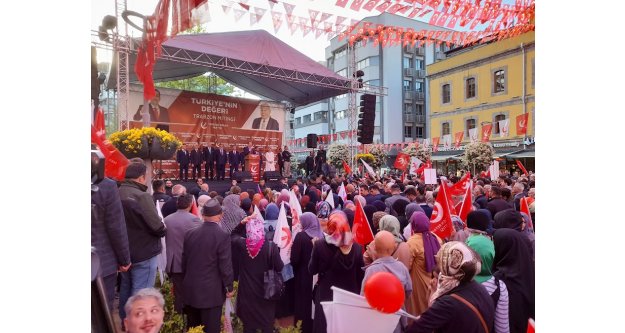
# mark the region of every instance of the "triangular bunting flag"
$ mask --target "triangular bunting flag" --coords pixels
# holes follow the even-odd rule
[[[235,14],[235,22],[238,22],[241,18],[246,12],[246,11],[234,8],[233,10]]]
[[[321,17],[319,21],[322,22],[324,22],[334,14],[330,14],[323,12],[322,13]]]
[[[311,25],[313,27],[315,27],[317,22],[316,19],[319,13],[320,12],[315,10],[309,9],[309,13]]]
[[[287,14],[290,15],[292,15],[295,5],[292,5],[285,2],[283,2],[283,5]]]
[[[282,18],[282,14],[283,13],[271,11],[272,17],[272,19],[275,33],[277,33],[279,30],[283,21]]]

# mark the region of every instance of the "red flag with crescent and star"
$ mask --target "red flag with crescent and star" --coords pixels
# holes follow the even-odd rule
[[[453,228],[451,217],[450,204],[449,196],[447,192],[447,187],[442,180],[439,187],[439,191],[437,195],[430,221],[431,223],[430,230],[441,238],[443,239],[448,237],[451,235]]]
[[[527,126],[529,113],[525,113],[520,115],[516,117],[516,123],[517,135],[526,135],[527,133]]]
[[[458,182],[453,185],[449,187],[449,193],[452,195],[456,196],[463,195],[468,187],[471,185],[470,182],[471,175],[468,171]]]
[[[482,131],[481,142],[489,142],[492,130],[492,124],[484,124],[486,125],[482,125]]]
[[[363,254],[365,250],[367,245],[374,240],[374,236],[369,223],[365,214],[363,208],[358,200],[354,200],[356,201],[356,211],[354,217],[352,229],[354,243],[355,242],[362,245]]]
[[[394,166],[397,169],[401,170],[405,170],[409,167],[410,157],[409,155],[401,152],[399,152],[395,161]]]

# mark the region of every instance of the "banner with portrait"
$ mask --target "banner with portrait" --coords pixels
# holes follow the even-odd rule
[[[239,152],[250,143],[264,152],[271,148],[275,153],[283,144],[283,133],[285,125],[285,108],[283,104],[271,101],[257,100],[220,95],[162,88],[157,88],[156,96],[148,105],[149,112],[144,112],[144,106],[142,86],[132,85],[129,96],[129,119],[131,128],[142,127],[144,118],[149,119],[150,126],[166,130],[174,135],[191,149],[193,145],[199,147],[220,144],[226,151],[230,151],[236,147]],[[164,173],[164,178],[172,178],[178,176],[178,164],[173,160],[162,162],[162,169]]]

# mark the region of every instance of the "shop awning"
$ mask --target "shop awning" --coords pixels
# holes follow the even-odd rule
[[[533,150],[522,150],[524,151],[519,151],[512,154],[505,156],[508,158],[518,159],[519,158],[535,158],[535,151]]]
[[[445,161],[449,159],[454,159],[460,156],[464,153],[463,151],[457,152],[459,151],[453,151],[451,152],[444,152],[432,154],[431,159],[431,161]]]

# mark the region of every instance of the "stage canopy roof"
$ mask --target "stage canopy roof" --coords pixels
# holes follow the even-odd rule
[[[189,78],[208,72],[213,72],[232,84],[249,92],[274,101],[287,101],[296,107],[349,92],[350,83],[346,78],[339,75],[301,53],[264,30],[248,31],[179,35],[166,41],[162,46],[162,53],[155,63],[153,74],[155,82]],[[129,63],[129,82],[138,82],[134,70],[138,42],[133,42]],[[115,56],[109,77],[109,88],[114,88],[116,84],[117,68],[117,60]]]

